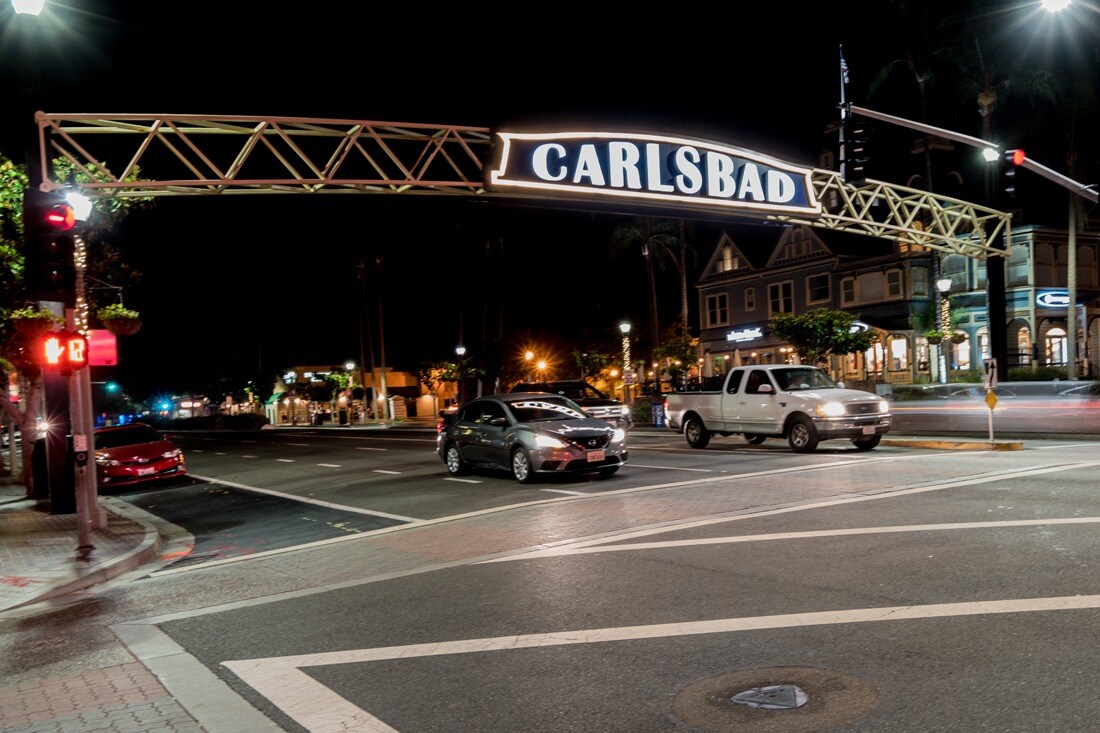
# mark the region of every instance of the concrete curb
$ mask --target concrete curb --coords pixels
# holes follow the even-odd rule
[[[1023,450],[1023,443],[1019,441],[974,441],[931,439],[883,439],[880,444],[898,447],[923,448],[942,450],[997,451],[1008,451]]]

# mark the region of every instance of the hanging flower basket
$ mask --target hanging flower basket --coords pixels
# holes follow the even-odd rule
[[[38,337],[63,322],[60,318],[46,311],[39,311],[27,308],[14,311],[11,315],[11,320],[14,327],[20,334],[32,338]]]
[[[952,335],[950,340],[955,344],[960,344],[968,339],[968,335],[961,332],[957,332]]]
[[[142,324],[140,319],[134,318],[115,318],[113,319],[107,319],[103,321],[104,327],[113,334],[123,336],[136,334],[140,329]]]
[[[935,331],[931,331],[924,334],[929,344],[935,345],[940,344],[943,338],[942,332]]]

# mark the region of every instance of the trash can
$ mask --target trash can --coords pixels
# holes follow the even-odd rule
[[[651,408],[652,419],[654,427],[665,427],[665,415],[663,407],[663,403],[659,402],[657,403],[652,403]]]
[[[339,425],[348,425],[348,413],[347,409],[339,409]]]

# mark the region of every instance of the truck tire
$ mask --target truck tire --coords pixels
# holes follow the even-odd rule
[[[745,433],[743,436],[744,440],[751,445],[755,445],[762,444],[766,440],[766,436],[758,434]]]
[[[817,431],[811,420],[804,416],[798,416],[792,421],[788,433],[788,441],[791,449],[797,452],[814,452],[819,442]]]
[[[684,434],[687,442],[690,447],[698,449],[704,449],[709,443],[711,434],[705,427],[700,418],[694,416],[687,419],[684,426]]]
[[[871,450],[877,447],[881,440],[881,435],[876,435],[869,438],[864,438],[854,439],[851,441],[856,448],[861,451],[866,451]]]

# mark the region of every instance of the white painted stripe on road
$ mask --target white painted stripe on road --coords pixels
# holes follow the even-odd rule
[[[422,521],[416,518],[348,506],[263,488],[195,474],[188,474],[194,478],[208,482],[245,490],[257,492],[314,505],[318,505],[343,511],[413,523]],[[258,553],[245,557],[256,557]]]
[[[541,491],[552,493],[556,493],[574,496],[585,496],[592,495],[588,492],[572,491],[568,490],[552,489],[541,489]]]
[[[225,452],[216,451],[215,454],[216,455],[222,456],[227,455]]]
[[[813,538],[911,532],[921,532],[966,529],[986,529],[1014,527],[1063,525],[1100,523],[1100,517],[1075,517],[1071,518],[948,523],[938,524],[891,526],[732,536],[658,542],[635,543],[584,547],[560,547],[534,551],[520,555],[488,561],[479,564],[556,556],[588,554],[621,551],[671,548],[778,540],[793,540]]]
[[[611,538],[601,538],[560,545],[557,549],[580,548],[682,530],[728,522],[738,521],[820,508],[889,498],[993,482],[1008,479],[1100,466],[1100,461],[1078,463],[1029,469],[1013,469],[931,485],[888,491],[871,495],[835,499],[764,511],[691,521],[619,534]],[[485,563],[510,561],[528,555],[524,554],[486,560]],[[728,480],[740,480],[751,474],[728,478]],[[697,483],[711,483],[714,479],[707,478]]]
[[[289,462],[287,463],[295,462],[294,459],[291,459],[279,458],[275,460],[278,462]]]
[[[242,455],[242,458],[247,459],[254,459],[258,458],[258,456],[252,455]]]
[[[256,443],[259,441],[248,439],[241,439],[240,442],[245,443]]]
[[[357,447],[356,450],[373,451],[385,451],[389,450],[388,448],[366,447]]]
[[[872,622],[886,622],[983,615],[1093,609],[1100,608],[1100,595],[1089,595],[872,608],[773,615],[594,629],[569,630],[532,634],[437,642],[258,659],[222,661],[223,665],[311,733],[344,733],[351,731],[370,733],[397,733],[394,729],[301,671],[303,667],[349,664],[449,655],[651,639],[663,639],[696,635]]]
[[[393,475],[399,475],[402,473],[398,471],[375,469],[373,472],[384,474]]]
[[[443,480],[458,482],[476,484],[482,483],[482,480],[473,479],[469,479],[450,477],[448,477]]]
[[[319,463],[318,462],[317,466],[336,468],[340,468],[341,464]]]
[[[650,465],[633,463],[629,463],[628,465],[634,467],[654,469],[703,472],[714,472],[710,469],[705,469],[684,467],[666,466]]]
[[[306,443],[287,442],[286,445],[304,447],[308,447],[312,444]]]

